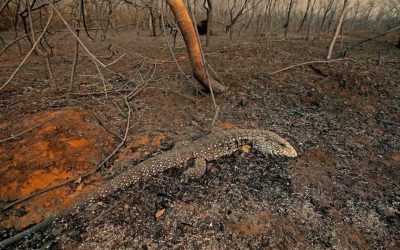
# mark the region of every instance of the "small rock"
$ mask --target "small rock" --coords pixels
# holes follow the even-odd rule
[[[157,219],[164,215],[165,211],[165,209],[161,209],[157,211],[155,215],[155,216]]]
[[[184,230],[185,233],[193,233],[194,231],[194,227],[187,225],[186,225],[183,230]]]
[[[67,235],[73,239],[75,240],[79,240],[80,238],[80,234],[81,234],[79,230],[73,230],[67,233]]]
[[[246,106],[248,103],[247,99],[243,97],[241,97],[239,101],[238,105],[242,107]]]

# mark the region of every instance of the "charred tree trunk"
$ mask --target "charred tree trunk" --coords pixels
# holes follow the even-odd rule
[[[308,16],[309,8],[310,8],[311,0],[308,0],[307,5],[306,11],[304,15],[298,30],[299,33],[302,29]]]
[[[156,22],[157,22],[156,8],[154,6],[154,1],[151,1],[151,6],[149,8],[150,20],[151,35],[154,37],[158,36],[157,35],[157,26]]]
[[[330,32],[331,30],[331,28],[333,21],[334,18],[337,10],[337,8],[334,8],[332,11],[327,27],[327,32]]]
[[[287,35],[290,21],[291,14],[293,6],[294,0],[290,0],[290,5],[289,3],[287,18],[284,26],[285,30],[284,36],[285,34],[285,39],[287,39]]]
[[[213,20],[213,5],[212,0],[204,0],[204,4],[203,5],[206,10],[207,14],[207,21],[208,27],[206,37],[206,46],[207,48],[210,44],[210,37],[212,36]]]
[[[320,38],[321,32],[323,28],[323,26],[325,23],[327,17],[333,6],[335,0],[330,0],[324,10],[324,12],[320,26],[318,31],[317,38]]]
[[[400,50],[400,38],[399,36],[399,40],[397,46]]]
[[[238,4],[237,0],[234,0],[233,3],[232,7],[229,7],[229,4],[228,6],[230,19],[230,23],[227,25],[225,25],[225,31],[227,35],[229,31],[230,39],[231,41],[233,34],[233,27],[236,23],[241,17],[245,11],[245,10],[250,2],[250,0],[244,0],[244,2],[239,2],[242,4],[240,8],[239,8],[237,4]],[[236,10],[238,10],[236,14],[235,15]],[[228,4],[230,3],[228,0]]]
[[[310,31],[313,25],[314,15],[314,9],[316,1],[317,0],[314,0],[310,13],[309,22],[308,20],[307,30],[306,41],[309,41],[310,37]]]
[[[166,0],[172,12],[176,19],[186,45],[189,56],[190,59],[194,77],[198,80],[200,84],[204,86],[205,88],[210,89],[210,85],[215,93],[221,93],[226,91],[226,87],[222,85],[213,79],[211,77],[209,80],[206,71],[206,66],[202,56],[199,41],[195,31],[195,27],[192,22],[185,5],[182,0]]]

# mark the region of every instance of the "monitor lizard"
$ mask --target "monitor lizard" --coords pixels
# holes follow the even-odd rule
[[[232,129],[213,132],[199,139],[192,142],[183,142],[176,144],[174,148],[151,158],[131,167],[102,186],[86,195],[77,201],[72,205],[28,229],[0,242],[0,249],[14,243],[31,234],[45,228],[59,219],[100,198],[105,197],[119,190],[123,190],[135,184],[140,180],[144,180],[170,169],[178,167],[186,167],[194,160],[193,166],[189,167],[184,171],[184,175],[189,178],[194,178],[202,176],[206,169],[207,162],[229,155],[238,150],[244,145],[250,144],[265,156],[272,155],[291,157],[296,157],[297,153],[290,143],[275,133],[265,130],[239,129]]]

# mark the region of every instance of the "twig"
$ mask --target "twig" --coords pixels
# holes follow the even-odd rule
[[[111,53],[109,56],[102,56],[98,58],[107,59],[111,59],[115,54],[114,50],[113,52],[111,48],[112,44],[110,44],[106,47],[107,46],[103,46],[107,48],[106,49]]]
[[[122,142],[123,138],[107,128],[100,118],[92,111],[93,116],[94,116],[100,125],[108,132],[118,138],[119,138]]]
[[[95,92],[83,93],[79,93],[75,92],[69,93],[59,96],[60,97],[64,97],[69,95],[70,96],[78,96],[82,97],[96,95],[103,95],[105,94],[104,91],[100,91],[102,92]],[[118,91],[130,91],[132,90],[128,88],[124,88],[124,89],[115,90],[111,91],[108,91],[109,95],[111,93],[116,93]],[[91,77],[98,77],[96,76],[88,76]],[[89,75],[85,75],[83,76],[87,76]]]
[[[49,75],[50,78],[53,86],[54,88],[56,85],[54,75],[52,70],[50,61],[50,57],[47,53],[45,59],[46,60],[46,64],[48,69]]]
[[[187,74],[183,71],[179,64],[177,60],[174,52],[168,40],[166,33],[164,20],[164,16],[165,15],[161,14],[161,20],[163,29],[164,37],[165,40],[167,44],[171,54],[177,66],[177,67],[183,76],[188,80],[190,80],[190,79]]]
[[[12,0],[8,0],[4,2],[4,3],[0,8],[0,13],[2,13],[2,12]]]
[[[125,56],[126,56],[126,53],[123,54],[119,57],[113,61],[108,64],[106,64],[106,67],[110,67],[112,65],[116,63],[120,60]]]
[[[113,46],[126,52],[127,53],[134,55],[147,60],[149,62],[153,64],[160,64],[169,63],[173,63],[176,61],[172,60],[159,60],[155,59],[145,56],[133,51],[127,49],[114,43]],[[179,60],[177,61],[182,61],[180,60]]]
[[[128,196],[128,194],[126,195],[121,199],[116,202],[104,211],[99,215],[97,215],[91,220],[86,224],[90,224],[97,221],[99,219],[104,217],[104,215],[105,215],[115,208],[123,202],[125,201]]]
[[[196,27],[194,29],[196,33],[197,42],[199,43],[200,53],[202,57],[204,64],[204,69],[206,73],[206,79],[208,83],[210,92],[212,99],[214,111],[215,112],[213,118],[213,119],[210,125],[209,132],[211,132],[215,124],[215,119],[216,121],[219,112],[219,108],[216,102],[215,97],[213,91],[212,85],[211,84],[210,77],[207,66],[207,62],[206,62],[203,49],[201,45],[201,40],[200,42],[198,31]],[[190,4],[188,0],[186,0],[187,5],[191,16],[193,25],[196,23],[195,17],[191,9]]]
[[[131,93],[127,95],[128,100],[130,100],[134,97],[140,92],[148,85],[149,81],[146,81],[136,87],[135,88],[134,90],[130,92]]]
[[[270,76],[281,72],[286,71],[293,68],[306,65],[315,64],[327,64],[333,62],[348,60],[354,62],[358,64],[364,68],[366,68],[366,66],[359,62],[354,59],[348,58],[340,58],[338,59],[331,60],[327,60],[311,61],[302,63],[293,65],[267,74],[267,76]]]
[[[208,64],[207,65],[215,76],[216,76],[216,78],[220,81],[225,85],[227,85],[225,83],[214,70],[211,66],[212,65]]]
[[[59,11],[54,5],[54,4],[50,2],[52,1],[46,0],[47,2],[60,18],[61,20],[70,32],[72,35],[79,43],[87,54],[98,64],[105,68],[107,68],[107,65],[102,62],[94,55],[90,51],[77,35],[73,30],[66,20],[64,18]]]
[[[210,125],[210,131],[211,131],[215,124],[219,113],[220,108],[219,107],[218,105],[217,108],[214,114],[214,116]]]
[[[158,88],[162,91],[169,92],[171,92],[175,94],[179,95],[192,101],[195,103],[199,102],[198,101],[198,100],[189,96],[174,90],[167,88]],[[155,89],[157,89],[156,87]]]
[[[114,106],[118,109],[119,113],[124,117],[126,117],[122,110],[121,109],[116,101],[113,101]]]
[[[79,53],[79,43],[77,39],[75,42],[74,50],[74,54],[71,71],[69,87],[69,91],[72,91],[74,86],[75,75],[78,61]],[[80,25],[80,19],[82,11],[80,8],[83,6],[80,4],[79,3],[78,11],[75,21],[75,26],[77,37],[81,36],[80,35],[80,29],[79,31]]]
[[[27,54],[22,61],[9,78],[0,88],[0,92],[10,83],[20,69],[24,64],[35,49],[39,43],[41,39],[46,32],[46,31],[49,26],[51,20],[53,16],[53,11],[51,11],[50,16],[43,31],[32,47],[30,51]]]
[[[154,70],[152,74],[148,79],[144,81],[142,79],[142,84],[139,85],[127,95],[128,100],[130,100],[135,96],[141,91],[144,89],[144,88],[150,81],[153,77],[156,71],[157,65],[158,64],[154,64]],[[148,74],[144,75],[147,76],[147,75]]]
[[[142,91],[145,86],[151,81],[156,71],[156,64],[153,65],[155,66],[154,70],[150,69],[149,70],[146,74],[145,76],[147,76],[150,72],[151,70],[153,73],[148,79],[144,80],[141,75],[142,80],[140,84],[138,85],[133,89],[126,88],[122,89],[116,89],[110,84],[109,84],[114,90],[110,92],[111,91],[106,91],[112,93],[116,93],[116,92],[123,96],[125,96],[121,94],[121,91],[129,91],[129,94],[125,95],[129,102],[129,100],[130,100],[141,91]],[[94,92],[90,93],[71,93],[61,96],[62,97],[68,95],[82,96],[97,95],[102,95],[107,94],[104,92]],[[98,78],[105,81],[104,77],[100,76],[92,75],[82,75],[82,76]],[[123,115],[124,116],[123,112],[119,112]],[[131,79],[128,83],[133,81]]]
[[[281,38],[283,39],[273,40],[270,42],[279,42],[288,41],[288,38]]]
[[[18,37],[14,40],[6,45],[0,52],[0,56],[11,46],[16,43],[20,40],[26,37],[32,35],[30,34],[27,34],[23,35],[19,37]],[[42,30],[40,31],[35,31],[35,33],[39,33],[44,31]]]
[[[46,120],[45,121],[34,126],[30,128],[20,132],[7,138],[3,139],[0,140],[0,143],[11,140],[15,139],[23,135],[24,134],[29,132],[35,129],[40,127],[51,120],[55,118],[51,118]]]
[[[16,43],[20,40],[24,38],[27,38],[25,37],[32,35],[29,33],[27,34],[25,34],[16,38],[12,41],[7,44],[0,52],[0,56],[10,47]],[[53,32],[47,31],[46,32],[53,34],[57,32],[68,32],[65,30],[58,30],[54,31],[51,31]],[[36,33],[34,34],[39,33],[40,33],[44,31],[45,30],[39,30],[37,31],[33,31]]]
[[[387,123],[393,125],[395,125],[400,126],[400,123],[395,122],[390,120],[382,119],[381,120],[382,122]]]
[[[55,86],[55,80],[53,76],[53,72],[51,67],[49,54],[47,50],[43,47],[44,51],[42,51],[40,44],[41,46],[40,42],[39,44],[36,48],[37,53],[45,57],[46,64],[49,74],[49,76],[51,80],[53,86]],[[30,25],[30,29],[32,37],[32,41],[35,42],[35,33],[32,18],[31,10],[31,6],[29,6],[29,2],[27,6],[29,21]],[[41,39],[40,37],[39,42]]]
[[[127,119],[125,131],[121,141],[117,146],[101,163],[97,165],[95,169],[89,171],[84,174],[79,176],[62,182],[49,187],[26,196],[19,199],[6,205],[2,208],[2,211],[6,210],[22,202],[32,198],[36,196],[52,190],[63,186],[70,183],[74,182],[79,179],[83,179],[97,172],[114,156],[125,143],[128,135],[130,125],[131,117],[131,109],[129,104],[126,98],[124,98],[125,103],[128,109],[127,116],[126,120]]]
[[[96,61],[93,58],[93,62],[98,72],[100,78],[102,82],[105,94],[105,98],[108,99],[108,94],[107,90],[106,81],[103,74],[98,65]]]
[[[367,42],[375,39],[385,35],[394,31],[400,29],[400,26],[398,26],[394,28],[385,32],[375,36],[361,41],[355,44],[351,45],[348,46],[341,54],[345,57],[348,51],[363,44]]]

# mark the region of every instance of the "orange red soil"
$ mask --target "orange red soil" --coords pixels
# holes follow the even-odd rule
[[[64,109],[66,110],[40,112],[20,121],[8,121],[0,124],[0,131],[3,138],[35,126],[49,119],[52,119],[39,127],[22,135],[14,140],[0,143],[0,202],[4,203],[15,200],[60,182],[80,175],[94,168],[106,155],[112,149],[113,137],[101,127],[91,113],[85,110],[77,109]],[[22,228],[40,221],[49,214],[53,213],[70,204],[84,192],[91,190],[94,186],[90,184],[76,183],[72,185],[53,190],[17,205],[8,217],[0,223],[4,226]],[[89,183],[99,180],[99,176],[91,176]]]

